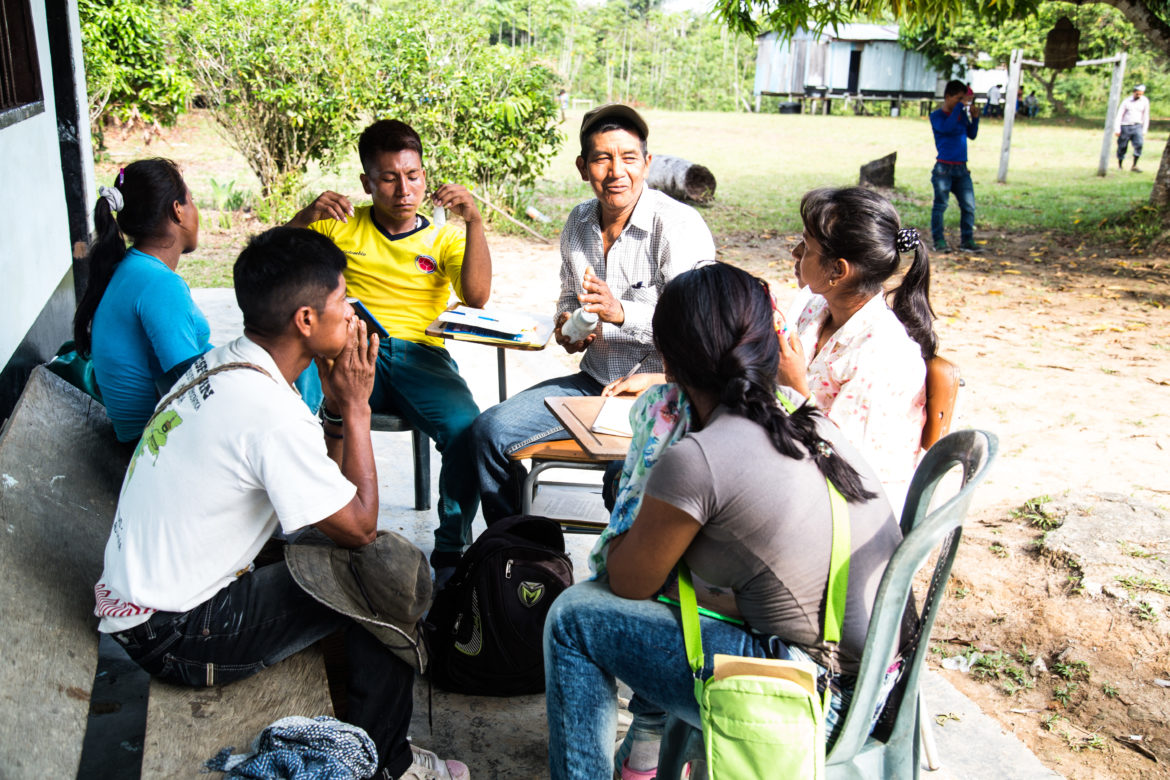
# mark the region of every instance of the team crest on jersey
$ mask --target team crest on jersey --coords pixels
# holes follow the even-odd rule
[[[435,272],[437,268],[437,263],[435,259],[426,255],[418,255],[415,259],[415,265],[423,274],[431,274]]]

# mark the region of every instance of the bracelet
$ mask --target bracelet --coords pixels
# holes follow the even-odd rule
[[[334,433],[328,431],[323,428],[323,432],[326,437],[331,439],[340,440],[344,439],[344,434],[340,434]]]
[[[339,426],[343,425],[343,418],[339,415],[334,415],[328,412],[323,401],[319,408],[318,413],[319,419],[324,423],[328,423]]]

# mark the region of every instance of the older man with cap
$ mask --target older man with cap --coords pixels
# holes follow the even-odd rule
[[[573,208],[561,236],[561,290],[555,313],[556,340],[569,353],[585,352],[578,373],[543,381],[479,415],[472,429],[483,513],[488,523],[519,512],[525,469],[509,460],[509,455],[534,443],[570,438],[545,406],[545,397],[598,395],[631,372],[661,373],[663,364],[652,343],[651,316],[664,285],[677,275],[715,257],[714,239],[696,210],[644,185],[651,159],[647,150],[648,124],[633,108],[620,104],[606,104],[586,113],[580,129],[581,152],[575,163],[583,180],[589,183],[596,197]],[[579,307],[596,316],[596,325],[584,337],[566,331],[565,324]]]
[[[1133,142],[1133,155],[1132,172],[1140,172],[1138,162],[1142,153],[1144,138],[1144,134],[1148,131],[1150,115],[1149,100],[1144,96],[1145,84],[1138,84],[1133,89],[1133,95],[1121,102],[1115,122],[1115,135],[1118,139],[1117,146],[1118,169],[1122,168],[1129,141]]]

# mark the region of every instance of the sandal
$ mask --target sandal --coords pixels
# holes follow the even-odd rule
[[[657,767],[647,770],[642,771],[631,769],[628,764],[628,759],[622,762],[621,771],[621,780],[654,780],[657,775]]]

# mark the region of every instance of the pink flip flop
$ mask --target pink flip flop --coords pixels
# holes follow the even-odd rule
[[[631,769],[628,765],[628,759],[623,761],[621,769],[621,780],[654,780],[657,775],[657,768],[641,771]]]

